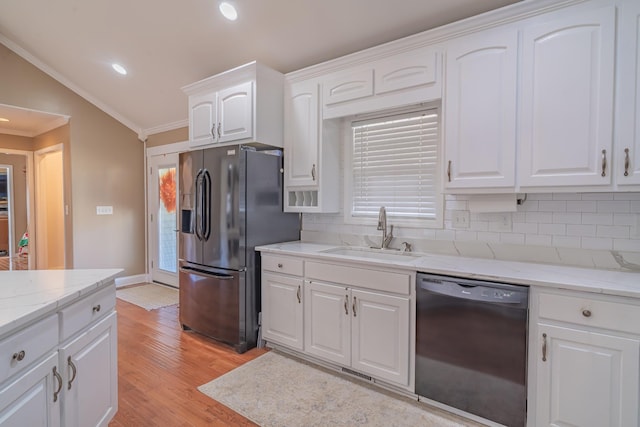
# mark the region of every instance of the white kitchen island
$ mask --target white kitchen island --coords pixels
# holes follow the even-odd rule
[[[115,276],[122,271],[118,269],[97,269],[93,270],[45,270],[0,272],[0,426],[106,426],[117,412],[117,333],[115,303]]]

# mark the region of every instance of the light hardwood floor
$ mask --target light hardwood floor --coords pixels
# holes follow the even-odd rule
[[[265,349],[253,349],[241,355],[235,353],[233,349],[197,334],[183,332],[179,326],[177,305],[149,311],[118,299],[116,307],[118,314],[118,325],[119,409],[109,427],[180,426],[255,426],[252,422],[199,392],[197,387],[264,353]]]

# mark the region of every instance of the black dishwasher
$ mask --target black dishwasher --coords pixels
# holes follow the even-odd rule
[[[416,352],[416,394],[427,398],[510,427],[526,426],[526,375],[527,351],[528,287],[421,273],[417,274]]]

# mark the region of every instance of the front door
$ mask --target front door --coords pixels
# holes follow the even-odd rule
[[[177,218],[178,184],[178,153],[150,156],[148,160],[149,171],[148,190],[149,216],[148,221],[150,258],[150,269],[152,281],[166,284],[171,286],[178,287],[178,270],[177,235],[178,231]]]

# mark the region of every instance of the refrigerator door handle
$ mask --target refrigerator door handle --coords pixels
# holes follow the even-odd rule
[[[204,169],[203,184],[204,182],[203,195],[203,217],[204,227],[202,236],[203,240],[207,241],[211,234],[211,177],[209,171],[206,169]]]
[[[203,171],[201,168],[196,175],[195,182],[195,233],[198,240],[202,241],[202,222],[203,218],[202,211],[202,177]]]
[[[185,273],[190,274],[223,280],[230,280],[235,279],[233,275],[224,274],[216,273],[206,270],[188,266],[184,266],[179,269]]]

